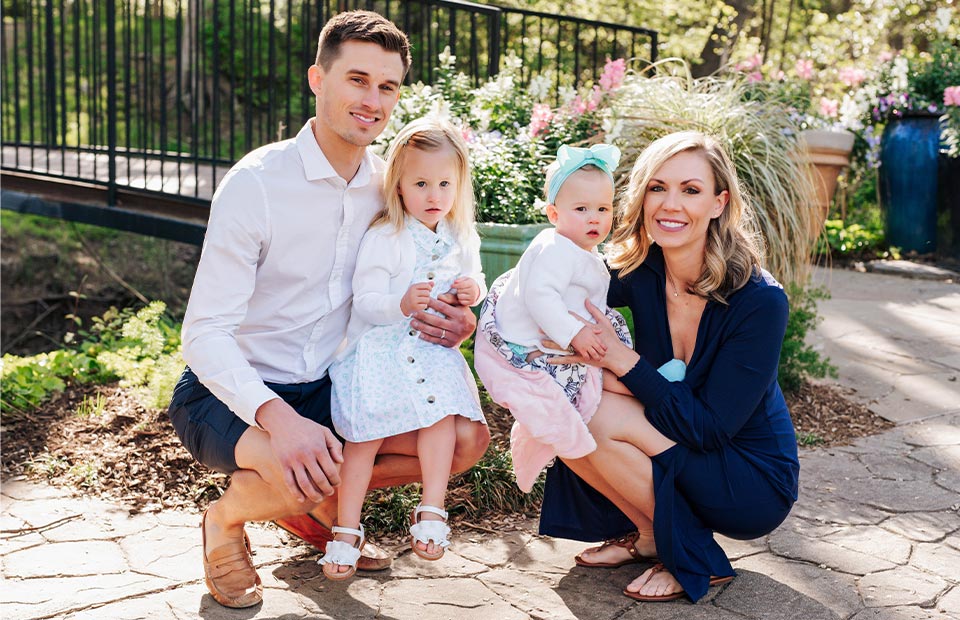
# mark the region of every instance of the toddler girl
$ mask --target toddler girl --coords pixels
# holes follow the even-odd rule
[[[359,516],[377,452],[385,438],[415,431],[423,482],[422,500],[412,515],[411,540],[413,551],[427,560],[440,559],[449,543],[444,501],[455,445],[454,415],[484,422],[474,379],[459,349],[427,343],[410,326],[410,314],[426,308],[429,298],[451,292],[461,305],[476,305],[486,292],[479,254],[480,241],[473,224],[473,196],[467,148],[458,130],[446,122],[426,118],[411,122],[398,133],[388,152],[384,184],[385,208],[362,239],[353,283],[354,299],[345,348],[329,371],[333,383],[332,416],[336,431],[346,440],[339,492],[338,523],[321,563],[328,579],[344,579],[352,576],[365,538]]]
[[[601,143],[590,148],[560,146],[555,162],[548,167],[545,187],[547,217],[554,227],[540,232],[523,254],[516,268],[501,276],[493,285],[481,312],[476,341],[475,369],[494,401],[508,408],[516,420],[511,431],[511,450],[518,487],[528,493],[543,468],[556,456],[579,459],[597,448],[586,425],[599,405],[601,388],[628,394],[613,374],[602,375],[600,368],[583,364],[552,364],[547,361],[550,355],[569,355],[571,350],[586,360],[601,360],[605,351],[584,304],[587,300],[605,312],[621,339],[630,346],[630,338],[624,318],[606,305],[610,274],[596,247],[607,238],[612,224],[614,192],[613,174],[620,159],[619,148]],[[558,348],[543,345],[547,339]]]

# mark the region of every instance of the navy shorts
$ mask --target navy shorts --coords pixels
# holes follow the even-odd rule
[[[184,371],[175,388],[168,413],[175,430],[181,441],[194,458],[211,469],[228,474],[232,473],[238,469],[235,457],[235,449],[241,435],[250,427],[208,390],[188,367]],[[330,408],[331,384],[328,376],[312,382],[288,385],[269,383],[265,384],[302,416],[333,430]]]

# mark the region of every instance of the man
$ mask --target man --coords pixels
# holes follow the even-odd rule
[[[335,515],[342,445],[331,429],[327,369],[345,333],[350,311],[352,278],[361,237],[383,204],[380,188],[384,163],[366,148],[385,128],[410,62],[408,39],[395,25],[373,12],[357,11],[335,15],[321,31],[316,62],[306,73],[316,100],[316,114],[293,139],[262,147],[245,156],[224,178],[213,199],[204,246],[183,325],[183,354],[188,366],[176,388],[170,407],[170,417],[183,443],[201,463],[232,475],[230,487],[205,513],[201,524],[206,584],[213,598],[226,607],[249,607],[262,601],[262,585],[250,559],[250,545],[242,526],[248,521],[276,520],[297,533],[305,526],[326,538]],[[429,305],[443,316],[418,312],[412,325],[427,341],[455,347],[476,328],[473,314],[447,297]],[[384,440],[370,486],[391,486],[415,481],[421,475],[416,456],[416,432]],[[490,439],[485,425],[458,418],[454,470],[468,469],[481,457]],[[357,566],[362,570],[384,568],[390,563],[368,553]]]

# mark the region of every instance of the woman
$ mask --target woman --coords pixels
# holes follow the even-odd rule
[[[635,323],[634,350],[622,344],[595,308],[591,308],[608,351],[598,364],[621,380],[633,396],[606,392],[589,426],[599,448],[584,458],[566,460],[549,470],[540,532],[583,540],[599,540],[637,531],[584,552],[576,561],[583,566],[615,566],[659,557],[659,562],[628,585],[623,593],[638,600],[659,601],[688,596],[696,602],[710,586],[732,580],[734,569],[713,537],[714,531],[739,540],[767,535],[784,520],[797,496],[799,466],[794,430],[777,379],[778,360],[789,312],[785,292],[760,265],[760,243],[730,159],[716,141],[696,132],[681,132],[656,140],[640,155],[632,171],[621,218],[615,230],[609,305],[630,307]],[[676,358],[686,365],[684,380],[670,383],[656,369]],[[580,359],[570,355],[554,361],[569,362]]]

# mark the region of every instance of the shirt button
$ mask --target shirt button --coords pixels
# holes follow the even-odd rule
[[[427,397],[427,402],[431,404],[433,404],[435,401],[436,400],[434,396],[432,395]]]
[[[411,336],[415,336],[417,332],[416,331],[411,329],[408,333]]]
[[[431,258],[434,260],[437,260],[439,257],[439,255],[435,254],[433,254]]]
[[[427,277],[428,280],[433,280],[435,277],[435,273],[433,272],[428,272]]]
[[[414,363],[415,361],[415,360],[412,356],[408,356],[407,361],[410,363]]]
[[[425,378],[419,378],[417,381],[418,384],[421,384],[425,382]]]

